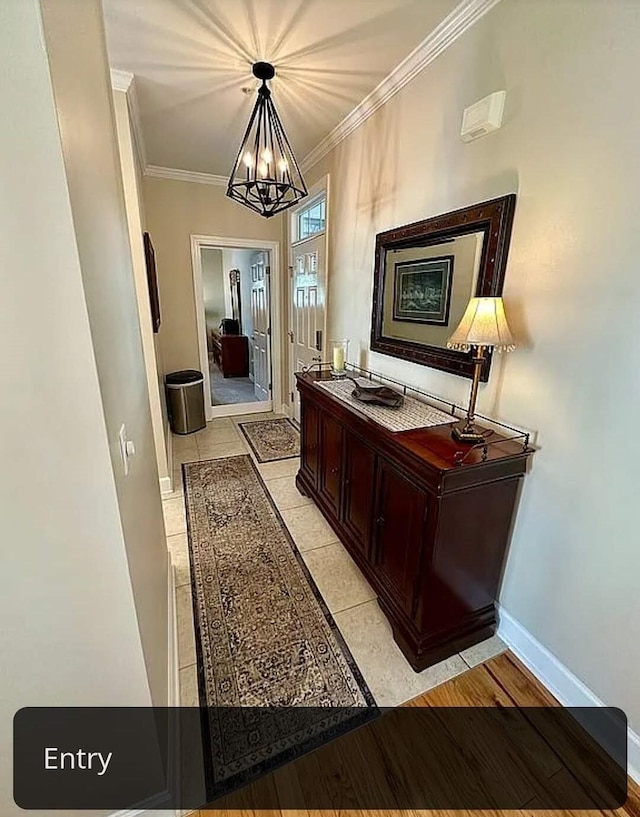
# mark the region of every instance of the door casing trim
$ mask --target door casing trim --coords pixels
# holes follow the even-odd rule
[[[325,347],[328,340],[328,312],[330,279],[329,272],[329,242],[331,225],[330,175],[329,172],[316,181],[309,189],[307,198],[297,207],[290,210],[287,221],[286,244],[287,267],[290,272],[292,250],[297,246],[301,245],[308,239],[323,236],[325,244],[325,304],[323,330],[323,335]],[[319,198],[323,192],[325,196],[325,231],[315,234],[307,239],[293,240],[295,233],[295,222],[299,213],[305,210],[315,198]],[[287,342],[287,353],[283,368],[283,374],[287,379],[282,381],[287,387],[287,399],[282,409],[288,413],[290,418],[294,418],[294,406],[289,397],[290,389],[295,387],[292,369],[292,345]],[[293,331],[293,310],[290,273],[286,276],[287,286],[287,331]],[[284,389],[282,395],[284,401]]]
[[[196,319],[200,365],[204,378],[205,394],[210,396],[210,381],[204,307],[201,256],[201,248],[228,249],[248,249],[265,250],[270,253],[270,310],[272,389],[271,388],[272,407],[274,411],[280,413],[284,412],[283,399],[283,372],[282,339],[283,335],[282,316],[282,272],[280,254],[280,242],[256,238],[252,239],[195,234],[191,234],[190,238]],[[205,404],[206,419],[210,420],[217,416],[231,416],[238,413],[252,413],[265,408],[251,408],[252,404],[241,404],[217,407],[212,407],[210,397]]]

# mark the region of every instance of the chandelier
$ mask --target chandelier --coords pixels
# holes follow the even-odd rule
[[[258,91],[258,97],[228,182],[227,196],[268,218],[294,205],[309,194],[271,97],[267,82],[275,77],[275,69],[270,63],[256,62],[252,69],[255,77],[263,81]]]

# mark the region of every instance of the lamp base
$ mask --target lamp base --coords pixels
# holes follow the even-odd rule
[[[471,424],[468,424],[455,426],[452,430],[452,436],[456,441],[467,443],[476,443],[484,441],[485,437],[482,432]]]

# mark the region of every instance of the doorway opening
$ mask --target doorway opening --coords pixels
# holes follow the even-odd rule
[[[273,409],[278,378],[274,377],[272,350],[277,349],[276,291],[278,287],[277,246],[274,242],[252,241],[227,238],[192,236],[192,253],[201,367],[205,381],[205,403],[207,418],[269,411]]]

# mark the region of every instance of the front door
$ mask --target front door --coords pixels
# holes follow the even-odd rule
[[[260,401],[269,401],[271,397],[270,326],[270,309],[269,282],[270,270],[263,258],[251,265],[251,310],[253,329],[253,335],[250,339],[253,360],[254,390],[256,399]]]
[[[321,233],[301,241],[295,242],[291,247],[291,318],[289,336],[291,353],[290,358],[290,377],[293,417],[300,422],[300,405],[299,396],[295,387],[295,373],[318,362],[326,361],[325,315],[326,267],[325,233]]]

